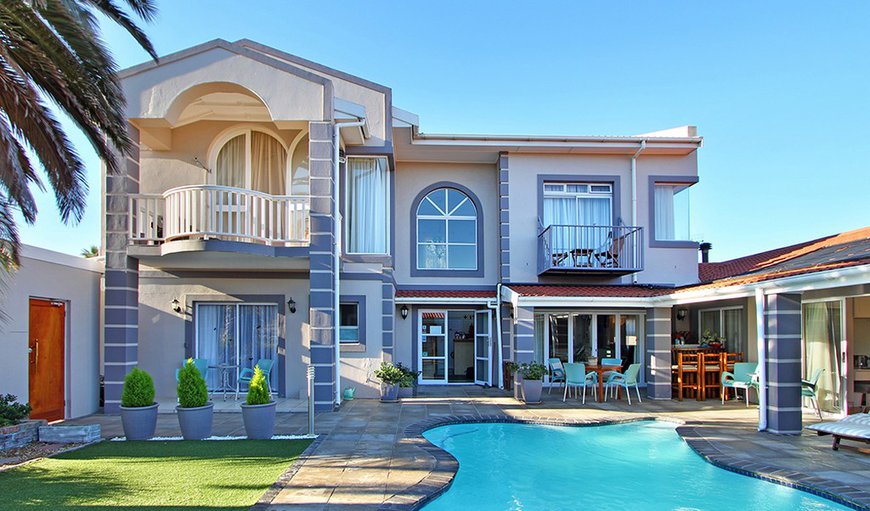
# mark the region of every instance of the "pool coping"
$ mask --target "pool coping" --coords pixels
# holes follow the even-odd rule
[[[378,511],[417,511],[449,489],[459,468],[459,462],[450,453],[431,443],[423,435],[424,431],[443,426],[470,423],[507,423],[580,427],[602,426],[647,421],[655,421],[676,424],[676,431],[695,453],[709,463],[725,470],[796,489],[824,498],[853,509],[866,511],[870,510],[870,493],[832,480],[771,466],[757,461],[749,461],[722,453],[715,445],[698,431],[698,426],[703,426],[702,422],[682,420],[665,416],[652,415],[628,417],[607,417],[596,419],[568,419],[548,417],[514,417],[503,414],[493,415],[461,415],[434,417],[412,424],[405,429],[403,440],[409,440],[434,458],[434,467],[421,481],[392,496],[381,504]]]

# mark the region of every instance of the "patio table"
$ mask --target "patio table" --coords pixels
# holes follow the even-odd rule
[[[596,372],[598,379],[598,387],[597,402],[603,402],[603,393],[604,385],[603,376],[605,372],[612,371],[621,372],[622,365],[618,364],[608,364],[604,365],[598,364],[587,364],[586,367],[587,370]],[[617,394],[617,398],[619,398],[619,394]]]
[[[227,392],[235,392],[236,389],[230,385],[230,375],[232,370],[237,370],[240,365],[222,363],[215,366],[209,366],[219,370],[219,374],[220,388],[214,393],[221,392],[223,395],[223,399],[226,400]]]

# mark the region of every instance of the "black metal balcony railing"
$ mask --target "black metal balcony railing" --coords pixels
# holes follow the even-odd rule
[[[627,274],[643,270],[643,231],[642,227],[624,226],[549,225],[538,235],[538,274],[551,273]]]

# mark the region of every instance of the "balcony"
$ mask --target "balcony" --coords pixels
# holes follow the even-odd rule
[[[622,226],[550,225],[538,235],[538,274],[579,274],[609,276],[629,274],[643,270],[643,231],[642,227]]]
[[[129,196],[129,241],[135,245],[158,245],[177,240],[207,240],[211,239],[258,244],[276,247],[301,247],[309,245],[310,218],[309,214],[310,200],[308,196],[275,196],[251,190],[213,185],[195,185],[173,188],[161,194],[135,194]]]

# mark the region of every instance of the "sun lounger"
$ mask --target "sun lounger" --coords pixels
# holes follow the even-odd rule
[[[819,436],[828,435],[833,435],[833,442],[832,446],[833,450],[838,450],[841,439],[860,441],[870,443],[870,414],[866,413],[854,414],[835,422],[827,422],[808,426],[808,428],[817,432]]]

